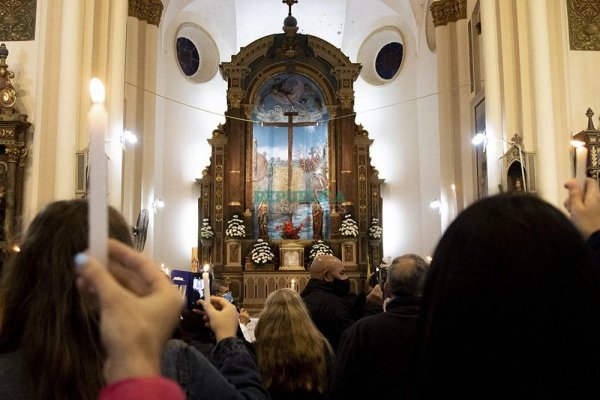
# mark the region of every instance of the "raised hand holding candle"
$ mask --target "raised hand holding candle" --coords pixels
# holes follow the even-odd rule
[[[88,222],[89,226],[89,253],[104,265],[108,263],[108,212],[106,195],[107,191],[107,161],[105,153],[105,141],[108,123],[108,115],[104,105],[105,91],[103,84],[98,78],[93,78],[89,83],[90,95],[93,103],[88,114],[89,148],[90,159],[89,168]]]
[[[583,191],[585,191],[585,183],[587,164],[587,160],[588,150],[583,142],[577,141],[571,141],[571,144],[576,147],[576,166],[575,177]]]
[[[209,265],[204,265],[203,269],[202,278],[203,282],[204,298],[205,301],[210,301],[210,288],[209,269],[210,269]]]

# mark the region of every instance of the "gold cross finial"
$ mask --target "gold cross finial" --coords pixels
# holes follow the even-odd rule
[[[289,11],[288,16],[292,16],[292,6],[297,3],[298,3],[298,0],[282,0],[282,3],[284,3],[288,5],[289,7]]]
[[[515,144],[518,146],[522,146],[523,142],[523,140],[519,134],[517,133],[515,133],[515,134],[511,140],[513,144]]]

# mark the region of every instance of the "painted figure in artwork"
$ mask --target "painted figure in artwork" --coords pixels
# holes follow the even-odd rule
[[[315,197],[312,206],[312,212],[313,234],[313,239],[322,239],[323,235],[323,216],[324,212],[322,207],[316,196]]]
[[[266,203],[265,202],[261,202],[258,208],[258,216],[259,236],[262,237],[268,237],[268,207]]]

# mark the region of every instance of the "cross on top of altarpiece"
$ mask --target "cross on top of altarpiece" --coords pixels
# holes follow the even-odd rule
[[[523,143],[523,140],[521,136],[517,133],[515,133],[515,134],[511,140],[512,143],[520,147],[522,147]]]
[[[298,3],[298,0],[282,0],[282,3],[288,4],[289,10],[288,16],[292,16],[292,7],[293,5]]]

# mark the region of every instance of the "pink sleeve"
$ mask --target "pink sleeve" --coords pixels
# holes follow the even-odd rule
[[[103,388],[100,393],[99,400],[135,400],[139,399],[150,400],[185,400],[185,396],[176,382],[169,379],[158,376],[144,377],[121,380]]]

